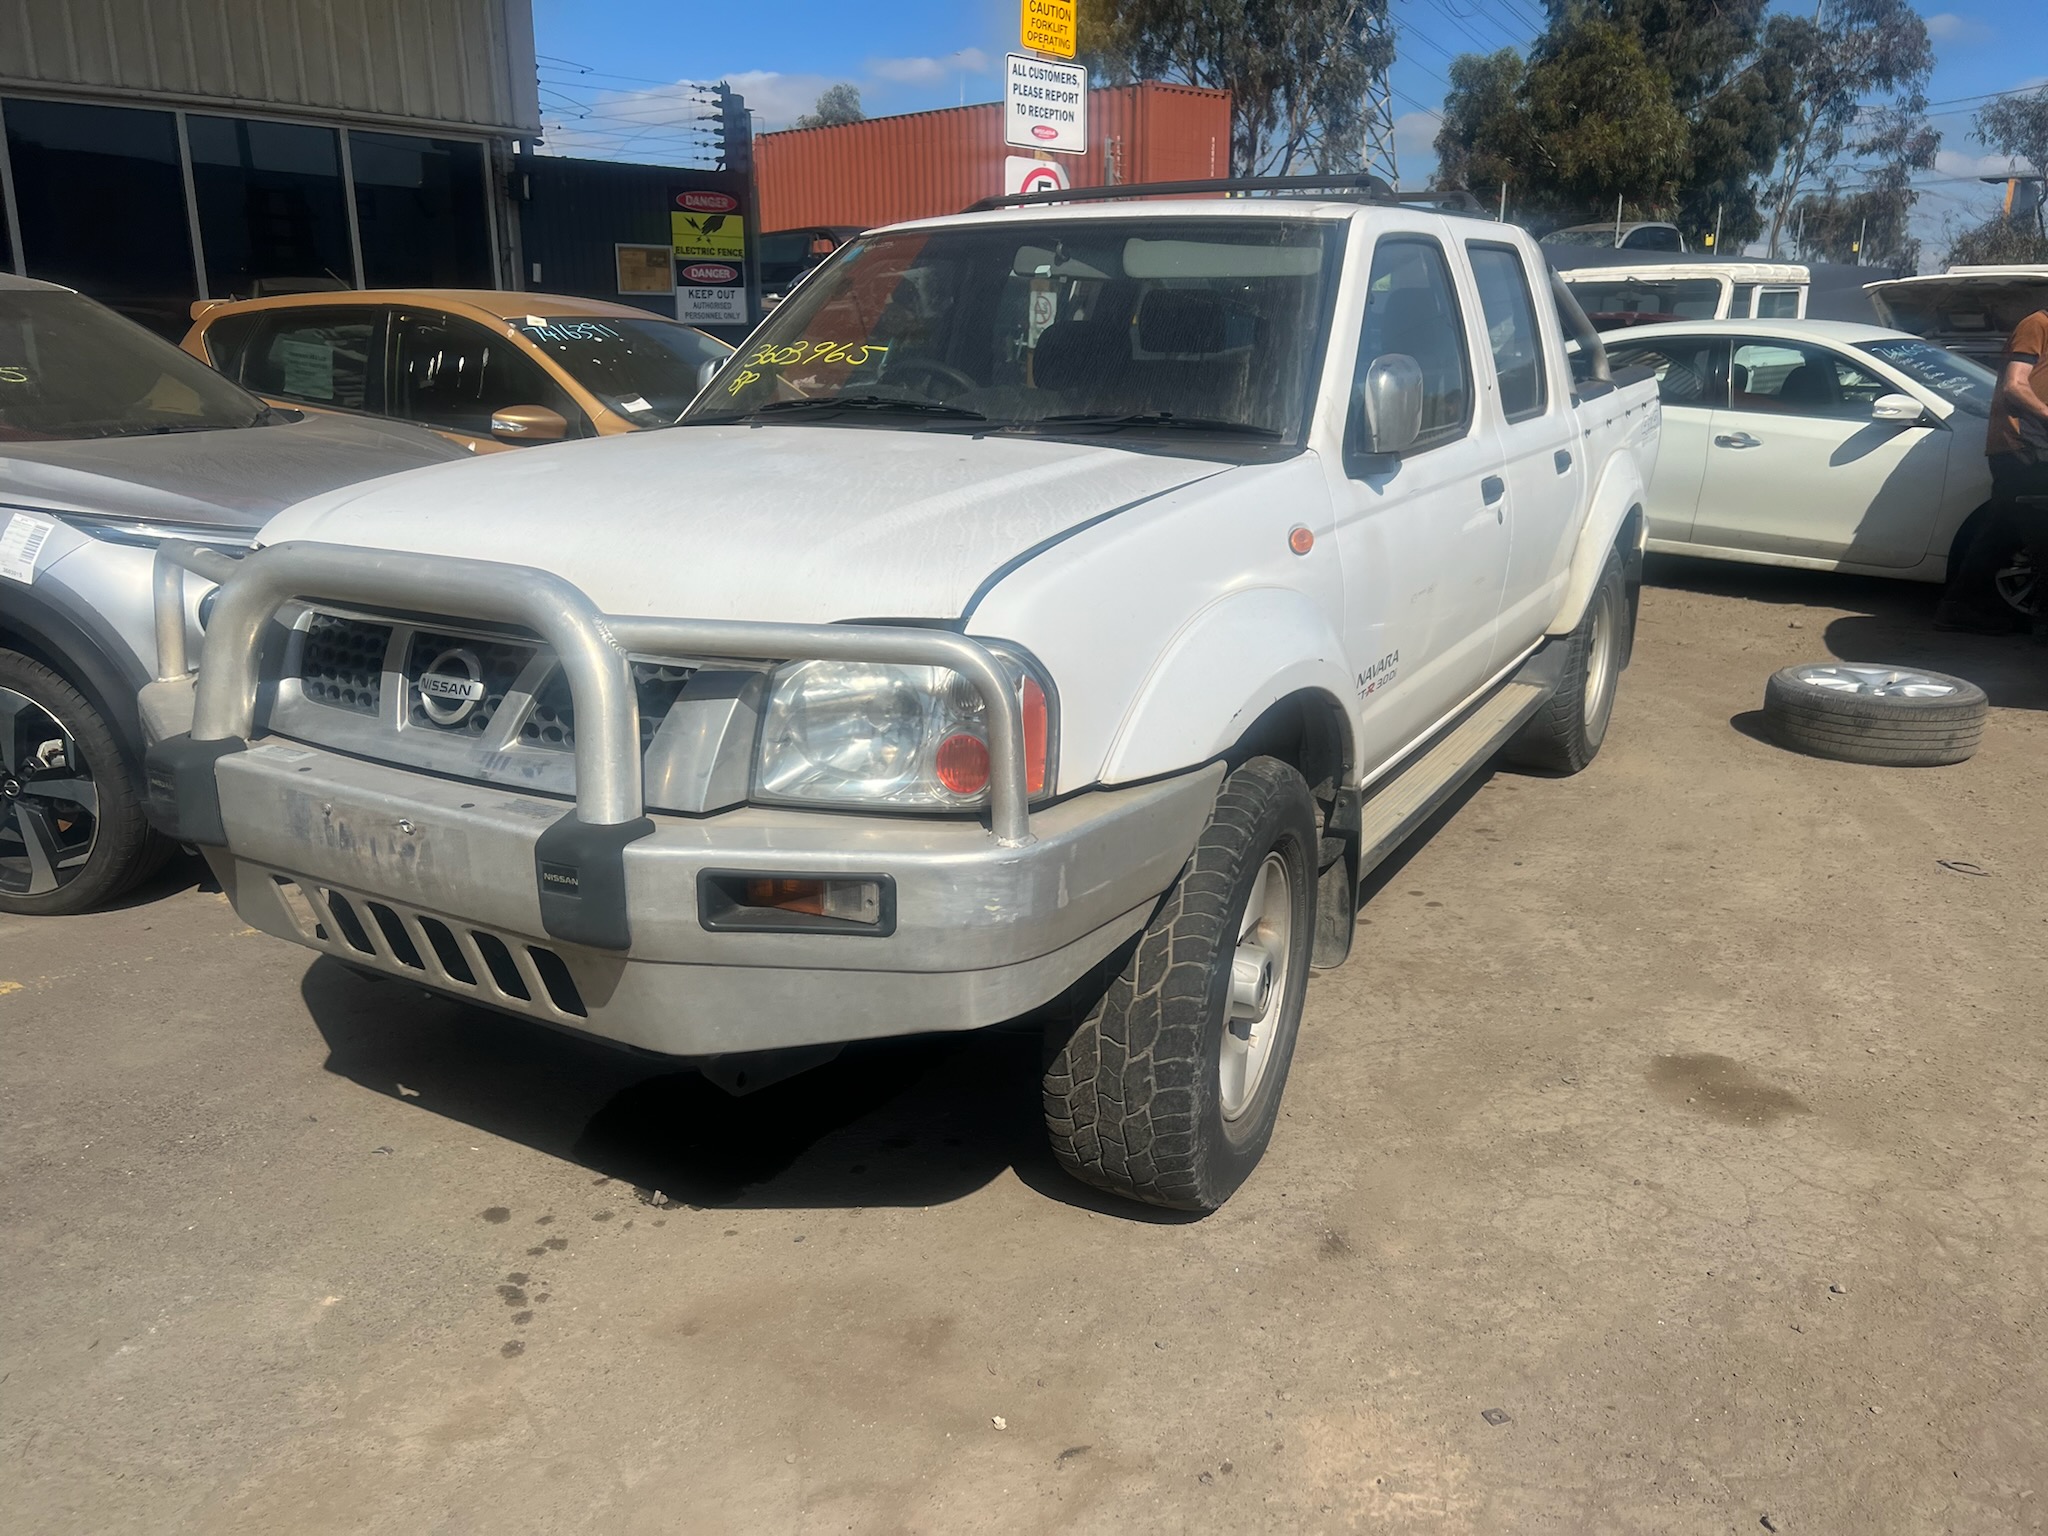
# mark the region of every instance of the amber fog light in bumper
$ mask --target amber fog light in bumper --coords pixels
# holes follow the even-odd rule
[[[699,873],[697,887],[700,924],[711,931],[828,933],[882,937],[892,933],[895,925],[895,892],[893,880],[885,875],[819,875],[705,870]]]

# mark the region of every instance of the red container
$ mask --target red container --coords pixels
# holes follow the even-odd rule
[[[839,126],[764,134],[754,140],[760,226],[762,230],[831,226],[868,226],[957,212],[981,198],[1003,193],[1005,157],[1034,153],[1004,145],[1000,102],[881,118]],[[1084,155],[1038,153],[1063,165],[1072,186],[1083,186],[1228,176],[1230,163],[1230,98],[1227,92],[1151,82],[1092,90],[1089,101],[1089,152]]]

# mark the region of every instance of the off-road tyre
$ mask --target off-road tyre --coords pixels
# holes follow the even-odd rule
[[[1279,759],[1254,758],[1227,775],[1192,858],[1083,1020],[1051,1025],[1042,1090],[1047,1129],[1057,1160],[1075,1177],[1095,1187],[1148,1204],[1193,1211],[1215,1210],[1241,1185],[1263,1155],[1273,1131],[1298,1030],[1314,931],[1319,839],[1315,804],[1301,774]],[[1247,905],[1270,856],[1281,860],[1290,917],[1263,1068],[1234,1121],[1225,1118],[1220,1071],[1232,989],[1232,966]]]
[[[1620,673],[1632,649],[1636,606],[1630,599],[1621,551],[1610,550],[1580,623],[1567,639],[1562,681],[1553,695],[1510,741],[1501,756],[1515,767],[1568,775],[1581,771],[1597,757],[1609,725]]]
[[[1914,668],[1894,668],[1854,663],[1815,663],[1781,669],[1767,683],[1763,711],[1766,730],[1780,744],[1805,754],[1847,762],[1885,766],[1939,766],[1963,762],[1978,750],[1989,708],[1984,691],[1967,680]]]
[[[175,848],[151,830],[145,818],[139,778],[97,708],[66,679],[40,662],[16,652],[0,649],[0,758],[0,900],[0,914],[54,916],[81,912],[118,897],[160,867]],[[89,781],[98,811],[90,822],[80,822],[83,805],[35,796],[33,776],[23,774],[21,756],[49,738],[51,721],[78,758],[64,773],[62,782]],[[57,887],[27,894],[29,885],[41,883],[28,859],[24,810],[65,838],[73,854],[89,826],[91,848],[82,864],[61,872]],[[15,697],[27,700],[26,708],[12,708]]]

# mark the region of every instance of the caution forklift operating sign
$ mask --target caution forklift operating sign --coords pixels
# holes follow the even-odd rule
[[[1077,47],[1076,0],[1021,0],[1020,38],[1022,48],[1071,60],[1075,56]]]

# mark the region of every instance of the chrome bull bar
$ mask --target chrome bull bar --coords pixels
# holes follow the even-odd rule
[[[293,601],[331,601],[524,627],[554,649],[576,711],[576,806],[541,839],[543,911],[553,870],[582,861],[599,879],[579,892],[617,909],[615,922],[548,924],[555,935],[608,948],[625,948],[623,845],[654,830],[644,813],[639,710],[628,653],[677,659],[834,660],[938,666],[973,682],[986,705],[990,756],[989,827],[1001,847],[1029,844],[1028,788],[1021,706],[1003,668],[988,648],[950,631],[895,626],[786,624],[607,615],[571,582],[536,568],[478,560],[305,542],[275,544],[233,561],[197,544],[166,540],[158,549],[154,574],[160,681],[190,677],[183,626],[185,572],[221,583],[205,631],[189,736],[161,742],[149,752],[152,817],[183,841],[225,846],[212,765],[246,745],[254,730],[264,638],[276,611]]]

